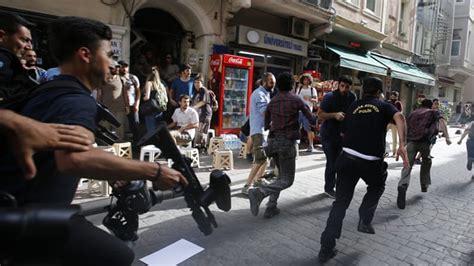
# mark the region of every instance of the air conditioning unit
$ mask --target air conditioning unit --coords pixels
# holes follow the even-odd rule
[[[291,17],[290,24],[290,35],[300,38],[304,39],[308,39],[309,37],[310,24],[308,21],[294,17]]]

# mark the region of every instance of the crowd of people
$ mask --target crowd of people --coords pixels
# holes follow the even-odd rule
[[[383,81],[376,77],[367,77],[362,80],[362,96],[359,100],[352,91],[352,78],[342,75],[337,81],[337,88],[325,94],[322,100],[319,104],[316,92],[312,92],[312,78],[304,74],[297,80],[289,73],[282,73],[276,77],[271,73],[265,73],[260,84],[253,92],[250,99],[250,110],[247,136],[251,139],[253,162],[249,177],[241,192],[248,195],[251,213],[257,217],[262,200],[269,197],[263,217],[269,219],[281,213],[276,204],[280,193],[292,185],[295,177],[295,157],[302,131],[306,132],[308,138],[315,138],[312,134],[318,120],[322,120],[319,135],[326,160],[324,192],[330,197],[335,199],[324,231],[321,236],[321,249],[318,256],[323,263],[336,255],[336,239],[340,238],[343,220],[353,196],[356,184],[360,178],[367,184],[367,191],[359,209],[360,220],[356,230],[369,234],[375,234],[372,221],[380,199],[384,191],[388,164],[383,160],[390,155],[386,150],[391,150],[391,156],[404,161],[398,186],[397,207],[404,210],[406,203],[406,193],[410,179],[410,174],[418,153],[421,158],[420,186],[421,192],[426,193],[431,182],[430,173],[432,157],[430,153],[440,130],[448,145],[451,143],[446,120],[438,109],[438,99],[424,99],[420,107],[415,110],[405,119],[402,103],[399,99],[399,92],[391,91],[389,100],[385,101],[383,95]],[[274,163],[276,172],[271,176],[278,176],[272,180],[267,180],[265,172],[269,159]],[[473,166],[474,147],[469,151],[468,170]],[[393,139],[391,149],[386,143],[386,132],[390,130]],[[312,141],[308,141],[308,152],[312,152],[314,148]],[[470,133],[471,122],[461,140]],[[313,106],[318,106],[317,116],[312,111]],[[470,138],[467,145],[473,146]]]
[[[180,173],[164,165],[121,158],[92,147],[96,125],[97,100],[105,104],[123,125],[129,125],[131,141],[136,142],[143,128],[147,131],[154,131],[159,121],[166,121],[177,145],[188,145],[193,142],[195,146],[205,147],[212,114],[210,93],[204,86],[204,78],[198,73],[193,79],[190,65],[173,65],[171,54],[166,54],[166,63],[149,65],[146,56],[139,60],[141,72],[134,75],[129,72],[129,64],[124,61],[114,62],[110,42],[113,33],[109,27],[97,21],[76,17],[61,17],[51,23],[48,40],[51,52],[58,63],[58,68],[46,71],[36,66],[36,55],[31,45],[30,24],[20,16],[0,12],[0,105],[6,106],[20,94],[25,100],[20,108],[14,110],[0,109],[0,131],[5,136],[2,146],[11,148],[0,156],[0,190],[5,190],[17,198],[20,207],[38,203],[70,205],[80,177],[93,177],[111,181],[140,179],[153,181],[158,189],[167,190],[179,184],[186,186],[188,182]],[[263,198],[269,198],[264,217],[268,219],[280,214],[278,199],[281,192],[292,186],[295,176],[295,158],[302,130],[306,132],[310,154],[314,149],[314,127],[318,120],[322,120],[320,134],[322,146],[326,158],[325,193],[335,199],[324,231],[321,236],[321,249],[317,257],[324,262],[336,255],[336,239],[340,238],[343,220],[353,196],[356,184],[360,178],[367,184],[367,191],[359,209],[360,220],[356,230],[369,234],[375,234],[372,222],[380,198],[384,192],[387,173],[385,133],[391,129],[393,138],[392,156],[403,159],[403,168],[398,186],[397,206],[403,210],[411,170],[418,152],[422,160],[420,179],[421,192],[427,192],[430,184],[431,149],[439,130],[443,132],[447,145],[451,144],[444,117],[433,105],[433,101],[428,99],[405,119],[398,93],[393,91],[389,101],[379,99],[384,90],[383,83],[379,78],[369,76],[362,80],[362,96],[359,100],[352,91],[352,77],[342,76],[337,80],[337,89],[326,94],[320,103],[310,75],[303,75],[297,79],[290,73],[284,72],[276,76],[266,72],[250,97],[250,110],[247,135],[253,162],[243,193],[248,194],[251,214],[257,217]],[[29,243],[44,250],[44,254],[55,254],[62,263],[73,265],[130,265],[133,260],[133,251],[117,239],[92,225],[83,216],[79,215],[70,221],[71,230],[62,250],[52,251],[40,243]],[[474,153],[471,121],[458,144],[468,135],[468,170],[472,167]],[[269,163],[275,170],[275,179],[268,181],[263,178]],[[121,141],[128,138],[126,127],[113,128]],[[318,106],[317,115],[312,111]]]
[[[146,133],[152,131],[157,127],[158,122],[163,121],[167,123],[169,128],[174,129],[181,134],[173,134],[179,144],[186,145],[192,143],[196,147],[205,149],[207,142],[207,134],[212,116],[211,101],[210,93],[204,85],[204,78],[202,74],[198,73],[192,77],[191,65],[185,64],[175,64],[171,53],[166,53],[162,61],[156,60],[151,51],[147,51],[143,57],[138,60],[133,69],[137,71],[136,75],[130,72],[130,65],[124,60],[117,61],[112,60],[110,65],[106,84],[94,89],[92,93],[94,98],[105,105],[114,115],[120,123],[120,127],[108,125],[108,129],[116,134],[119,141],[130,141],[135,144]],[[53,79],[60,74],[58,66],[46,70],[38,66],[37,61],[38,57],[35,51],[31,46],[27,46],[21,54],[20,61],[22,66],[33,85],[41,84]],[[189,104],[185,107],[181,103],[182,96],[188,96]],[[193,123],[189,122],[187,117],[180,115],[184,112],[189,113],[192,118]],[[194,114],[197,114],[199,121],[194,122]]]

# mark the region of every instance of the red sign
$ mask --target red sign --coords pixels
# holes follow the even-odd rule
[[[248,67],[249,66],[251,66],[251,59],[237,56],[231,55],[224,55],[224,63],[232,65]]]
[[[219,72],[219,70],[221,63],[221,56],[219,55],[213,55],[211,56],[210,67],[212,72]]]

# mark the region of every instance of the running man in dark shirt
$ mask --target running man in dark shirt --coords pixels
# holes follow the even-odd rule
[[[295,175],[296,140],[301,138],[298,119],[299,111],[314,125],[316,122],[316,118],[310,111],[307,105],[297,96],[289,92],[291,91],[293,81],[292,74],[285,72],[278,76],[277,83],[280,92],[273,97],[267,107],[265,114],[265,128],[270,130],[268,141],[268,145],[265,150],[268,157],[274,157],[279,171],[279,178],[273,183],[249,189],[249,196],[251,212],[254,216],[258,216],[259,207],[262,200],[269,195],[270,198],[263,218],[270,218],[280,213],[280,211],[277,207],[277,200],[281,191],[291,186],[293,183]]]
[[[406,126],[404,116],[391,104],[382,101],[377,98],[383,88],[383,82],[378,78],[370,77],[363,80],[363,89],[364,95],[363,99],[356,101],[347,109],[342,129],[342,153],[337,157],[335,168],[337,172],[336,199],[330,212],[326,227],[321,236],[321,249],[318,256],[323,263],[336,255],[336,239],[340,238],[343,220],[347,209],[353,197],[355,187],[360,177],[369,186],[359,209],[359,222],[357,230],[364,233],[376,234],[371,224],[378,202],[384,191],[387,174],[387,163],[383,162],[385,147],[386,126],[389,122],[394,120],[400,136],[400,145],[397,152],[397,159],[401,156],[405,166],[409,166],[405,147],[406,141]]]

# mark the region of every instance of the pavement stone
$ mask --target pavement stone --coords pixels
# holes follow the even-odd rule
[[[323,195],[324,179],[324,155],[320,149],[311,155],[301,151],[297,164],[297,173],[293,186],[281,193],[279,201],[280,215],[270,219],[262,219],[266,199],[262,204],[259,217],[253,217],[250,212],[248,199],[239,193],[249,171],[249,165],[244,159],[235,159],[236,170],[228,172],[232,180],[232,211],[225,213],[212,206],[211,208],[219,225],[210,236],[201,235],[183,199],[173,199],[154,206],[150,212],[141,216],[140,240],[134,246],[136,257],[134,265],[143,265],[139,259],[184,238],[206,249],[179,265],[318,265],[317,254],[320,248],[319,239],[324,228],[333,200]],[[474,180],[471,173],[465,169],[465,145],[456,145],[459,135],[454,135],[455,129],[450,129],[453,145],[447,146],[441,138],[433,148],[432,184],[427,193],[421,193],[419,182],[419,165],[414,166],[410,185],[407,192],[407,207],[403,211],[396,207],[397,185],[402,164],[388,157],[389,171],[385,192],[382,197],[374,219],[375,235],[367,235],[357,231],[358,209],[366,190],[365,184],[361,180],[356,188],[353,201],[347,211],[341,236],[336,247],[340,252],[325,265],[474,265]],[[209,176],[204,167],[197,173],[203,184]],[[90,220],[99,225],[102,215],[91,216]]]

